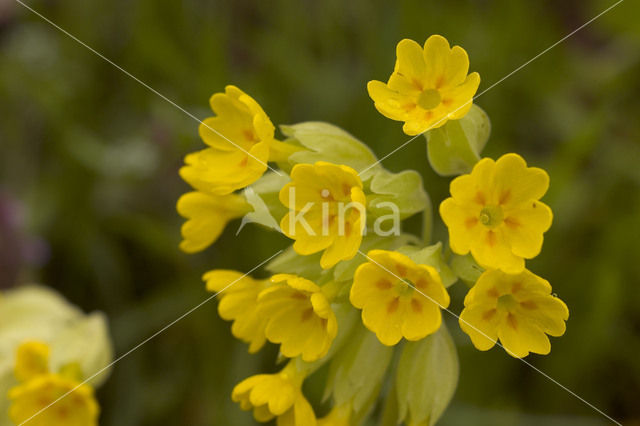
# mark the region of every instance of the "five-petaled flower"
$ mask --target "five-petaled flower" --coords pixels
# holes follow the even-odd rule
[[[570,314],[564,302],[551,294],[551,286],[547,281],[526,270],[516,274],[508,274],[499,270],[488,270],[483,273],[464,299],[465,307],[460,316],[459,322],[463,331],[469,335],[475,347],[484,351],[492,348],[498,339],[509,355],[520,358],[526,356],[531,352],[547,355],[550,351],[550,343],[546,334],[558,337],[565,333],[565,322]]]
[[[246,411],[253,409],[254,418],[260,422],[267,422],[277,417],[277,426],[315,426],[317,422],[313,409],[302,393],[301,386],[307,374],[298,370],[295,361],[290,361],[284,369],[275,374],[261,374],[250,377],[236,385],[232,392],[232,400],[239,403],[241,408]]]
[[[180,244],[180,249],[188,253],[201,251],[216,241],[230,220],[241,217],[252,210],[251,206],[247,203],[244,197],[236,194],[216,195],[200,191],[192,191],[181,196],[177,204],[178,213],[187,219],[181,229],[183,240]]]
[[[359,266],[354,275],[354,280],[350,293],[350,301],[357,308],[362,309],[362,320],[365,326],[376,334],[381,343],[389,346],[397,344],[404,337],[411,341],[419,340],[438,330],[442,323],[441,308],[448,307],[450,299],[437,270],[432,266],[417,264],[405,255],[397,252],[382,250],[373,250],[367,253],[368,262]]]
[[[472,106],[473,98],[481,81],[477,72],[468,75],[469,61],[466,51],[457,45],[450,49],[448,41],[443,36],[433,35],[427,39],[423,48],[413,40],[404,39],[399,42],[396,49],[397,57],[394,71],[386,84],[380,81],[370,81],[367,86],[369,94],[379,112],[390,119],[404,122],[403,131],[408,135],[416,135],[445,124],[448,119],[455,120],[464,117]]]
[[[366,197],[363,191],[363,184],[356,171],[348,166],[331,164],[326,162],[317,162],[313,164],[297,164],[291,171],[291,182],[283,187],[279,195],[280,201],[291,210],[282,218],[280,226],[285,235],[295,240],[293,247],[296,252],[303,255],[308,255],[324,250],[320,263],[323,269],[331,268],[340,261],[353,258],[357,252],[362,240],[366,217]]]
[[[271,147],[274,143],[274,126],[264,111],[256,101],[235,86],[230,85],[225,87],[225,93],[216,93],[210,99],[210,105],[216,116],[205,119],[199,127],[200,136],[209,147],[203,150],[189,154],[185,158],[186,165],[180,169],[180,174],[184,180],[198,190],[214,194],[223,195],[248,186],[260,178],[266,170],[270,155]]]
[[[49,347],[44,343],[36,341],[30,341],[22,344],[17,348],[14,373],[20,383],[9,390],[8,397],[11,403],[8,414],[12,421],[16,424],[27,423],[36,426],[97,426],[99,407],[95,399],[93,389],[90,385],[82,383],[70,373],[78,368],[63,368],[59,374],[49,373]]]
[[[231,330],[235,337],[249,344],[249,352],[254,353],[261,349],[266,340],[264,318],[258,313],[257,301],[259,294],[270,285],[269,280],[256,280],[247,275],[240,272],[229,270],[213,270],[206,273],[203,277],[208,291],[215,293],[220,293],[220,300],[218,310],[220,317],[233,323]]]
[[[501,269],[506,272],[517,273],[524,269],[524,259],[531,259],[539,254],[543,241],[543,233],[549,229],[552,221],[552,213],[550,208],[539,200],[547,191],[549,184],[549,177],[544,170],[527,166],[523,158],[516,154],[507,154],[495,161],[488,158],[483,159],[475,165],[471,173],[454,179],[450,184],[451,197],[443,201],[440,206],[441,217],[449,229],[450,243],[452,251],[458,254],[466,254],[470,252],[478,263],[485,268]]]
[[[322,288],[308,280],[291,274],[279,274],[270,278],[274,285],[262,291],[258,298],[258,309],[266,325],[265,333],[266,337],[270,342],[280,344],[280,352],[285,356],[291,358],[299,356],[305,361],[309,362],[314,361],[326,355],[337,333],[337,320],[329,301]]]

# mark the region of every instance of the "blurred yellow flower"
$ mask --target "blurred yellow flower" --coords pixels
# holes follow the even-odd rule
[[[241,408],[246,411],[253,409],[254,418],[260,422],[267,422],[277,417],[277,426],[315,426],[317,423],[315,415],[311,406],[300,390],[307,373],[299,371],[295,365],[295,361],[290,361],[283,370],[275,374],[262,374],[250,377],[236,385],[232,392],[232,400],[239,403]]]
[[[361,242],[366,218],[366,200],[361,179],[356,171],[347,166],[320,162],[313,164],[298,164],[292,169],[291,176],[292,181],[283,187],[279,195],[280,201],[291,210],[283,218],[280,225],[285,235],[295,240],[293,247],[296,252],[303,255],[308,255],[324,250],[320,263],[323,269],[331,268],[340,261],[353,258],[357,252]]]
[[[367,86],[369,94],[379,112],[388,118],[398,121],[404,121],[403,131],[408,135],[416,135],[445,124],[448,119],[455,120],[464,117],[472,106],[473,97],[476,92],[480,82],[479,74],[475,72],[468,75],[469,61],[466,51],[457,45],[450,49],[448,41],[440,35],[433,35],[426,40],[424,48],[412,40],[404,39],[399,42],[396,49],[397,57],[394,71],[386,84],[380,81],[370,81]]]
[[[26,381],[36,376],[48,373],[49,369],[49,357],[50,349],[48,345],[39,341],[28,341],[23,343],[17,348],[14,370],[14,375],[18,381]]]
[[[265,332],[267,339],[273,343],[281,344],[280,351],[284,356],[291,358],[299,356],[305,361],[309,362],[314,361],[326,355],[337,333],[337,321],[328,299],[319,286],[308,280],[294,275],[284,274],[279,274],[270,278],[274,285],[262,291],[258,298],[258,308],[266,324]]]
[[[501,269],[510,273],[517,273],[524,269],[524,259],[529,259],[539,255],[543,241],[543,233],[550,228],[552,220],[552,213],[550,208],[539,200],[548,189],[549,177],[544,170],[527,166],[523,158],[516,154],[507,154],[495,161],[486,157],[477,163],[470,174],[460,176],[452,181],[450,187],[451,197],[443,201],[440,206],[440,214],[449,230],[451,250],[458,254],[466,254],[470,251],[477,262],[485,268]]]
[[[362,319],[365,326],[376,334],[381,343],[388,346],[396,345],[402,337],[412,341],[419,340],[438,330],[442,320],[440,308],[448,307],[450,300],[449,296],[436,269],[431,266],[417,264],[404,254],[383,250],[372,250],[367,255],[369,261],[359,266],[354,275],[354,280],[350,293],[350,301],[357,308],[362,309]]]
[[[469,335],[475,347],[483,351],[492,348],[498,339],[508,354],[520,358],[526,356],[531,352],[545,354],[550,353],[550,343],[546,334],[557,337],[564,334],[569,312],[564,302],[551,294],[551,287],[549,282],[526,270],[516,274],[508,274],[498,270],[489,270],[484,272],[464,299],[464,307],[459,322],[463,331]]]
[[[225,87],[225,93],[216,93],[210,99],[210,105],[216,116],[205,119],[199,127],[200,136],[209,148],[187,155],[185,159],[186,165],[180,169],[180,174],[184,180],[198,190],[213,194],[224,195],[245,187],[259,179],[266,170],[270,154],[270,148],[274,139],[274,126],[264,111],[256,101],[235,86],[230,85]]]
[[[177,204],[177,210],[179,214],[187,219],[181,229],[183,240],[180,244],[180,249],[188,253],[193,253],[203,250],[217,240],[229,221],[243,216],[252,210],[251,206],[247,203],[244,197],[235,194],[215,195],[200,191],[192,191],[181,196]]]
[[[94,397],[93,389],[90,385],[82,384],[78,381],[77,375],[71,376],[64,374],[77,372],[80,367],[77,363],[62,368],[59,374],[53,374],[49,372],[49,357],[50,349],[48,345],[39,341],[27,341],[17,347],[14,371],[16,378],[20,383],[9,390],[8,397],[10,401],[9,416],[15,424],[21,424],[25,422],[35,426],[90,426],[97,425],[99,407]]]
[[[219,315],[225,320],[234,321],[231,330],[235,337],[249,344],[249,352],[254,353],[261,349],[265,342],[265,325],[264,318],[258,314],[257,302],[258,296],[269,284],[269,280],[256,280],[240,272],[229,270],[213,270],[206,273],[203,277],[208,291],[216,293],[221,292],[218,308]]]

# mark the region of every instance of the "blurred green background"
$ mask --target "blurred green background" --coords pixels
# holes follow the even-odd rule
[[[83,309],[107,312],[117,353],[122,354],[207,297],[200,275],[208,269],[223,267],[247,271],[289,243],[282,237],[252,226],[235,236],[237,223],[231,225],[213,248],[192,257],[178,251],[180,219],[175,212],[175,201],[188,188],[176,175],[184,155],[201,147],[195,121],[12,0],[0,0],[0,282],[5,287],[35,281],[54,287]],[[378,115],[366,93],[366,81],[387,79],[393,68],[395,43],[406,36],[421,42],[436,32],[468,50],[472,69],[482,75],[480,92],[609,6],[613,0],[530,1],[526,0],[372,1],[125,0],[26,1],[29,5],[201,119],[210,115],[208,97],[232,82],[254,96],[276,124],[321,120],[336,123],[370,145],[380,157],[406,141],[400,125]],[[529,362],[624,424],[640,424],[640,59],[640,2],[628,0],[481,97],[477,102],[492,118],[493,132],[484,154],[495,158],[508,151],[518,151],[533,165],[548,169],[552,184],[546,199],[556,216],[541,255],[529,264],[531,270],[548,279],[572,311],[565,337],[553,340],[551,356],[526,358]],[[244,345],[231,338],[228,324],[217,317],[215,301],[205,305],[117,364],[107,385],[99,391],[103,425],[250,425],[253,420],[229,400],[234,383],[258,371],[274,371],[275,347],[250,357]],[[444,425],[607,425],[606,419],[535,371],[496,348],[487,353],[477,352],[449,317],[461,359],[461,379],[455,399],[440,423]],[[424,138],[418,139],[383,163],[393,171],[412,168],[421,172],[435,204],[447,196],[449,180],[433,174],[426,160]],[[465,286],[452,286],[453,310],[460,313]],[[419,232],[418,218],[409,220],[409,228]],[[446,232],[440,223],[436,235],[442,239]]]

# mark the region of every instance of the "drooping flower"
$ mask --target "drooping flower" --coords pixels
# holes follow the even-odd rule
[[[275,285],[262,291],[258,298],[259,311],[266,325],[265,334],[267,339],[272,343],[281,344],[280,350],[283,355],[290,358],[300,356],[305,361],[309,362],[314,361],[326,355],[337,333],[337,320],[327,297],[320,287],[308,280],[294,275],[284,274],[277,274],[270,279]]]
[[[252,98],[236,87],[229,84],[223,93],[216,93],[210,99],[210,105],[216,116],[205,119],[199,127],[200,136],[209,148],[185,156],[185,166],[181,168],[180,174],[184,180],[200,191],[220,195],[224,195],[245,187],[259,179],[266,170],[270,155],[270,149],[274,139],[274,126],[259,104]]]
[[[508,274],[499,270],[489,270],[484,272],[464,299],[465,307],[461,314],[459,322],[463,331],[469,335],[475,347],[480,350],[485,351],[493,347],[498,339],[509,355],[520,358],[526,356],[531,352],[547,355],[550,351],[550,342],[546,334],[557,337],[563,335],[566,329],[565,322],[568,318],[569,312],[564,302],[551,294],[551,286],[547,281],[525,269],[517,274]]]
[[[433,35],[427,39],[423,48],[413,40],[404,39],[399,42],[396,49],[397,57],[394,71],[386,84],[380,81],[370,81],[367,86],[369,94],[379,112],[388,118],[398,121],[404,121],[403,131],[408,135],[416,135],[445,124],[448,119],[455,120],[464,117],[472,106],[473,97],[480,83],[480,76],[475,72],[468,75],[469,61],[466,51],[457,45],[450,49],[448,41],[443,36]]]
[[[366,218],[366,197],[363,191],[363,186],[357,172],[348,166],[337,165],[321,161],[314,164],[298,164],[292,169],[291,176],[292,181],[283,187],[279,195],[280,201],[291,210],[283,218],[280,225],[285,235],[295,240],[293,247],[296,252],[303,255],[308,255],[324,250],[320,263],[323,269],[331,268],[340,261],[353,258],[357,252],[361,242]]]
[[[9,416],[15,424],[26,423],[37,426],[91,426],[96,425],[99,412],[99,407],[94,397],[93,388],[87,384],[82,384],[77,376],[69,373],[77,372],[79,368],[76,362],[74,368],[62,368],[58,374],[49,373],[49,345],[39,341],[29,341],[20,345],[17,350],[14,371],[16,377],[20,383],[9,390],[8,395],[11,404],[9,408]]]
[[[550,208],[539,200],[548,189],[549,177],[544,170],[527,166],[523,158],[516,154],[505,154],[496,161],[486,158],[477,163],[470,174],[460,176],[452,181],[450,186],[451,196],[442,202],[440,206],[441,217],[449,229],[450,243],[453,252],[463,255],[470,252],[478,263],[485,268],[501,269],[514,274],[524,269],[524,259],[529,259],[539,255],[543,241],[543,233],[549,229],[552,221],[552,213]]]
[[[267,422],[277,417],[277,426],[315,426],[317,423],[315,415],[311,406],[302,393],[301,387],[307,373],[297,370],[295,361],[290,361],[284,369],[275,374],[262,374],[250,377],[236,385],[232,392],[232,400],[239,403],[241,408],[246,411],[253,410],[254,418],[260,422]]]
[[[432,266],[417,264],[403,254],[397,252],[382,250],[373,250],[367,253],[368,262],[359,266],[355,273],[349,301],[357,308],[362,309],[362,319],[365,326],[376,334],[381,343],[390,346],[397,344],[402,337],[412,341],[419,340],[437,331],[442,322],[441,309],[448,307],[450,299],[438,273]]]
[[[200,191],[192,191],[181,196],[177,204],[178,213],[187,219],[181,229],[183,240],[180,244],[181,250],[188,253],[193,253],[203,250],[216,241],[230,220],[241,217],[251,211],[251,207],[242,196],[234,194],[215,195]]]
[[[254,353],[260,350],[266,341],[265,334],[265,320],[259,313],[257,304],[258,296],[269,284],[269,280],[256,280],[240,272],[228,270],[213,270],[206,273],[203,277],[208,291],[216,293],[220,292],[218,310],[220,317],[233,323],[231,330],[235,337],[249,344],[249,352]]]

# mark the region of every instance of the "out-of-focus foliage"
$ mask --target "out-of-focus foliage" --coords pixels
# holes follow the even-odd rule
[[[0,207],[20,205],[22,222],[0,218],[2,271],[20,271],[14,282],[38,281],[50,284],[86,311],[98,309],[108,314],[117,354],[122,354],[207,297],[199,275],[218,266],[247,271],[273,254],[273,246],[286,247],[286,240],[262,231],[236,233],[231,225],[216,246],[194,257],[178,252],[180,219],[175,212],[175,201],[186,188],[176,174],[184,155],[199,148],[197,122],[13,1],[0,1]],[[207,98],[231,82],[254,96],[277,125],[312,120],[328,121],[348,130],[381,157],[408,140],[398,124],[378,116],[366,92],[366,81],[385,78],[393,68],[395,44],[404,37],[420,40],[439,32],[469,52],[472,70],[482,74],[481,92],[610,5],[614,0],[543,2],[505,0],[409,1],[183,1],[57,1],[25,0],[31,6],[199,118],[207,117]],[[639,422],[640,366],[640,247],[640,79],[640,3],[628,0],[476,100],[492,119],[492,139],[483,154],[495,158],[508,151],[521,152],[530,165],[544,167],[551,176],[551,188],[544,201],[554,209],[555,221],[545,238],[545,251],[530,264],[572,309],[566,336],[553,342],[552,355],[527,360],[624,424]],[[274,348],[250,358],[244,345],[232,339],[227,325],[215,315],[215,302],[209,302],[119,362],[100,393],[103,425],[250,425],[253,421],[230,402],[232,384],[273,364]],[[497,350],[480,354],[454,326],[450,328],[461,353],[460,386],[441,424],[534,425],[605,425],[604,418],[529,367]],[[383,162],[390,171],[419,170],[436,206],[447,194],[447,181],[429,170],[424,139],[419,138]],[[16,256],[34,240],[43,241],[39,256]],[[460,313],[464,287],[454,287],[451,309]],[[309,391],[318,402],[323,389]],[[435,228],[436,237],[444,237],[444,228]],[[410,221],[419,234],[418,218]]]

